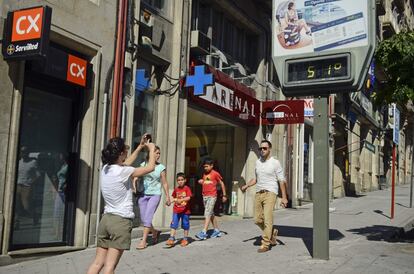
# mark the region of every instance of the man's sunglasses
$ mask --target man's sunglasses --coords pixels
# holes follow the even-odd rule
[[[259,147],[259,150],[268,150],[268,147]]]

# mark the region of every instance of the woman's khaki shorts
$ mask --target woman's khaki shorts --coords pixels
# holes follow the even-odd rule
[[[130,219],[124,218],[117,215],[107,213],[103,215],[98,228],[98,237],[97,246],[104,248],[113,248],[123,250],[129,250],[131,243],[132,220]]]
[[[204,216],[207,217],[214,216],[214,209],[217,197],[211,196],[204,196],[203,199],[205,211],[204,209]]]

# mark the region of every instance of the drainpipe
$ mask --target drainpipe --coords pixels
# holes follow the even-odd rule
[[[107,109],[108,93],[104,92],[103,107],[103,120],[102,124],[101,141],[101,147],[102,149],[105,145],[105,132],[107,120]],[[97,244],[98,237],[97,237],[99,222],[100,222],[101,204],[101,185],[101,181],[99,177],[98,182],[97,200],[96,215],[96,224],[95,231],[96,235],[95,240],[95,244]],[[101,160],[99,170],[102,170],[103,165]]]
[[[111,109],[111,115],[110,136],[111,138],[115,137],[119,135],[119,125],[121,118],[122,90],[123,92],[123,70],[125,55],[126,22],[127,12],[127,0],[118,0],[118,9],[117,32],[117,38],[115,54],[114,76]]]
[[[128,0],[124,0],[123,18],[122,27],[122,37],[121,50],[120,55],[121,53],[120,68],[119,84],[118,95],[118,101],[117,124],[118,136],[122,135],[122,132],[120,135],[120,131],[124,130],[121,128],[122,121],[121,123],[122,118],[121,118],[123,110],[123,98],[124,70],[125,58],[126,36],[127,17],[128,11]]]

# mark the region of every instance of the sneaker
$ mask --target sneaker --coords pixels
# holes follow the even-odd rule
[[[166,243],[167,246],[172,247],[175,245],[175,239],[173,238],[169,238]]]
[[[213,238],[221,237],[222,235],[221,231],[220,230],[216,230],[216,228],[211,235],[210,237]]]
[[[181,246],[184,247],[188,245],[188,243],[189,243],[187,239],[182,239],[180,243]]]
[[[277,239],[278,229],[274,228],[272,234],[272,236],[270,240],[271,245],[277,245]]]
[[[207,234],[205,232],[201,231],[194,236],[200,240],[204,240],[207,239]]]

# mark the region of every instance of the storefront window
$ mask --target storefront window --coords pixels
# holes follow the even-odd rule
[[[134,109],[133,126],[133,141],[132,139],[133,148],[137,147],[143,134],[147,133],[151,134],[154,139],[154,128],[153,124],[154,118],[154,95],[149,92],[136,90],[135,99]],[[138,207],[135,204],[134,209],[134,213],[137,218],[134,219],[133,226],[137,228],[140,224]],[[137,166],[145,161],[146,153],[140,153],[133,166]]]
[[[234,128],[229,126],[202,126],[190,125],[192,126],[187,128],[186,146],[185,171],[188,177],[188,184],[193,192],[194,198],[192,202],[192,213],[196,215],[203,213],[203,203],[201,193],[201,185],[197,184],[197,179],[200,178],[203,172],[202,165],[204,159],[209,158],[213,159],[215,163],[215,168],[222,176],[227,189],[227,193],[231,193],[231,186],[233,175],[232,171],[233,153]],[[216,204],[215,212],[219,214],[225,213],[226,214],[230,213],[229,211],[228,204],[224,204],[219,201]],[[222,193],[220,189],[217,190],[219,197]]]
[[[145,133],[148,133],[154,136],[154,128],[153,124],[154,116],[153,117],[154,111],[154,95],[147,92],[137,92],[135,98],[134,114],[133,131],[133,142],[134,148],[139,144],[141,136]],[[141,163],[144,158],[142,152],[137,160],[136,159],[137,164]]]
[[[71,232],[71,226],[68,221],[73,215],[73,197],[69,198],[69,193],[75,189],[71,175],[75,167],[71,159],[75,128],[74,123],[76,115],[76,108],[80,103],[69,96],[65,96],[26,86],[24,92],[22,107],[19,147],[19,154],[17,164],[11,245],[12,249],[31,247],[36,247],[43,244],[68,244],[68,238]]]

